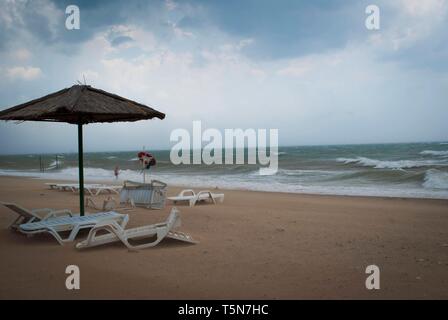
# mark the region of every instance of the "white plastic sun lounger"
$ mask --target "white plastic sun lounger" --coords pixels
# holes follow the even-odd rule
[[[57,189],[57,185],[59,184],[56,183],[46,183],[44,184],[50,187],[50,189]]]
[[[93,184],[89,185],[84,185],[84,189],[92,196],[96,196],[100,194],[103,191],[108,191],[106,192],[112,193],[119,194],[119,190],[121,190],[122,186],[113,186],[97,184]],[[78,185],[74,187],[74,191],[79,191],[79,187]]]
[[[50,189],[55,189],[61,191],[66,191],[68,190],[74,192],[79,188],[79,184],[75,183],[45,183],[46,185],[50,187]]]
[[[194,206],[197,202],[209,200],[216,205],[217,201],[221,202],[221,204],[224,200],[224,194],[220,193],[220,194],[213,193],[207,190],[200,191],[196,194],[193,190],[189,189],[185,190],[181,191],[178,196],[174,196],[170,197],[167,198],[175,203],[184,201],[188,201],[190,206],[190,207]]]
[[[101,184],[85,184],[84,187],[85,191],[87,191],[91,196],[95,196],[99,195],[102,191],[107,191],[111,193],[119,194],[119,190],[121,190],[122,186],[112,186]],[[66,191],[69,190],[73,192],[78,192],[79,190],[79,184],[74,183],[72,184],[62,184],[50,183],[46,183],[50,188],[51,189],[57,189],[62,191]]]
[[[120,241],[124,243],[129,250],[138,250],[153,247],[166,238],[170,238],[194,244],[197,243],[191,236],[181,232],[172,230],[180,226],[181,223],[177,208],[172,208],[172,209],[166,221],[162,223],[138,227],[136,228],[126,229],[115,222],[109,221],[100,223],[91,229],[87,238],[87,239],[76,244],[76,248],[81,249]],[[132,245],[128,242],[131,240],[141,240],[149,237],[150,238],[155,237],[155,240],[139,245]],[[102,232],[107,232],[106,234],[98,235],[96,234],[101,231]]]
[[[70,210],[65,209],[61,210],[54,210],[49,208],[35,209],[29,210],[18,205],[14,203],[0,202],[0,204],[15,212],[18,216],[12,223],[9,228],[16,230],[20,224],[28,223],[45,220],[52,218],[56,218],[60,216],[73,216]]]
[[[125,227],[128,221],[128,215],[120,214],[114,211],[102,212],[83,216],[61,217],[49,219],[36,222],[27,223],[19,225],[18,231],[28,235],[32,235],[40,233],[49,233],[62,245],[66,242],[73,241],[80,230],[93,227],[100,222],[108,221],[112,221],[123,228]],[[68,237],[64,239],[59,233],[66,231],[71,231]]]

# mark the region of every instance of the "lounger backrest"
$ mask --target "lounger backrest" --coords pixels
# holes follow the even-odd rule
[[[180,227],[180,221],[177,209],[173,208],[170,213],[168,217],[166,222],[168,227],[168,230],[170,230],[173,228]]]
[[[10,203],[0,202],[0,204],[1,204],[6,207],[20,215],[27,218],[41,218],[30,211],[14,203]]]

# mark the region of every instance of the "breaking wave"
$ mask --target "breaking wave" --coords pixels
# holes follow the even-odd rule
[[[448,172],[443,172],[436,169],[429,169],[431,170],[427,170],[425,174],[423,186],[426,188],[433,189],[448,189]]]
[[[403,169],[416,168],[428,166],[439,166],[448,165],[447,163],[436,160],[382,160],[372,159],[364,157],[358,157],[356,158],[337,158],[336,160],[345,164],[355,164],[360,165],[366,167],[372,167],[376,169]]]
[[[446,155],[448,158],[448,150],[437,151],[435,150],[425,150],[421,152],[420,153],[420,154],[425,155],[441,156],[445,157]]]

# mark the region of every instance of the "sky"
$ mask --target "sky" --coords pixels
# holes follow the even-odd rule
[[[279,1],[267,0],[156,1],[138,0],[116,1],[37,0],[27,1],[0,0],[0,110],[4,109],[73,85],[79,81],[151,106],[167,114],[165,118],[132,123],[92,124],[86,126],[84,137],[85,151],[104,151],[150,149],[167,149],[174,145],[170,140],[171,131],[180,127],[191,131],[193,120],[201,120],[203,128],[279,129],[279,145],[305,145],[440,141],[448,141],[448,0],[389,0]],[[20,124],[1,121],[0,126],[0,154],[70,152],[77,151],[77,127],[67,124],[25,122]],[[65,26],[66,6],[76,4],[80,10],[80,30],[68,30]],[[366,7],[374,3],[380,10],[380,30],[369,30],[365,27]]]

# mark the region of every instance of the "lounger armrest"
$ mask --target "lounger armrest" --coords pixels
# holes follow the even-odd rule
[[[208,197],[213,200],[214,200],[214,198],[211,192],[212,191],[206,190],[202,190],[204,191],[200,191],[197,193],[197,197],[199,200],[199,197],[203,194],[208,195]]]
[[[157,180],[152,180],[151,182],[151,186],[156,186],[167,187],[167,184],[161,181]]]
[[[100,229],[104,227],[110,227],[114,229],[118,232],[120,233],[124,232],[124,226],[123,226],[119,224],[115,221],[111,220],[103,220],[105,221],[100,221],[93,226],[92,231],[95,230]]]
[[[192,196],[195,196],[196,195],[194,191],[191,189],[184,189],[186,190],[182,190],[179,194],[179,195],[177,196],[182,197],[186,195],[186,193],[191,193]]]
[[[48,212],[52,212],[54,210],[50,208],[42,208],[40,209],[32,209],[31,212],[36,213]]]
[[[197,195],[200,196],[198,195],[204,194],[208,194],[211,198],[212,194],[211,191],[207,190],[202,190],[204,191],[199,191]]]
[[[210,193],[212,192],[208,190],[204,190],[199,192],[198,191],[197,198],[200,199],[200,195],[204,194],[208,195],[208,199],[209,197],[213,203],[216,204],[216,201],[212,193]]]

